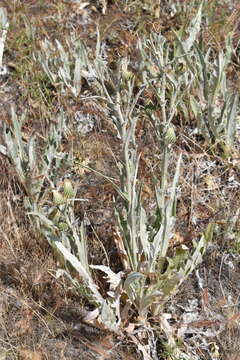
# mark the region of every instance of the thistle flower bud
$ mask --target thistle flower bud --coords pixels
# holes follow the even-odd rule
[[[66,223],[62,222],[60,222],[59,224],[58,222],[58,227],[60,231],[67,231],[69,227],[68,226]]]
[[[124,58],[122,61],[121,68],[122,76],[123,80],[127,81],[131,79],[134,75],[131,71],[128,70],[128,68],[129,62],[127,58]]]
[[[130,71],[127,70],[127,69],[123,69],[125,70],[122,70],[122,76],[125,81],[127,81],[131,79],[132,77],[133,79],[134,74]]]
[[[63,197],[57,190],[53,190],[52,192],[53,196],[53,201],[54,205],[59,205],[64,204],[65,201]]]
[[[64,182],[63,193],[65,199],[69,199],[74,198],[75,194],[75,191],[70,180],[66,179]]]
[[[166,132],[165,136],[164,137],[165,144],[168,145],[172,144],[176,141],[176,137],[175,132],[173,127],[169,127]]]

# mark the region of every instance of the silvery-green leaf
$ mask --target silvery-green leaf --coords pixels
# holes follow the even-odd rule
[[[0,8],[0,68],[2,67],[3,63],[3,57],[5,42],[6,41],[7,33],[9,25],[7,15],[7,11],[5,8],[1,7]]]
[[[162,285],[161,289],[163,293],[165,298],[167,298],[175,293],[176,293],[176,291],[179,287],[179,286],[182,282],[184,280],[184,276],[179,272],[172,276],[167,279]]]
[[[31,171],[33,171],[36,166],[36,160],[35,143],[35,136],[31,136],[28,141],[27,147],[28,151],[29,166]]]
[[[190,96],[190,102],[191,108],[193,112],[195,117],[198,118],[199,116],[202,112],[201,106],[200,105],[193,96]]]
[[[118,325],[119,321],[116,316],[116,315],[110,305],[106,302],[108,301],[104,301],[102,306],[101,313],[101,319],[104,325],[109,329],[114,331],[118,329]]]
[[[198,34],[199,34],[201,26],[202,14],[202,9],[203,3],[202,1],[197,11],[196,16],[191,19],[190,24],[187,30],[188,35],[186,39],[182,41],[182,45],[184,49],[184,50],[187,54],[191,48],[196,40]]]
[[[56,41],[57,47],[59,51],[60,57],[63,64],[68,70],[68,72],[70,72],[69,65],[69,57],[67,53],[64,49],[61,43],[57,40]]]
[[[2,155],[7,155],[7,147],[1,144],[0,145],[0,153],[4,154]]]
[[[1,30],[4,29],[8,28],[9,25],[7,16],[7,12],[6,8],[1,7],[0,10],[0,28]]]
[[[228,144],[232,144],[234,139],[234,135],[236,130],[236,126],[237,110],[238,105],[239,101],[239,95],[237,94],[231,96],[231,101],[229,107],[229,111],[227,119],[226,130],[226,140]]]
[[[137,296],[138,296],[138,291],[140,290],[141,284],[138,282],[142,279],[144,279],[144,275],[138,272],[131,272],[127,277],[124,283],[124,288],[126,292],[133,303],[135,301]]]
[[[64,257],[69,262],[82,278],[85,283],[87,288],[91,291],[97,303],[100,305],[104,303],[104,299],[103,298],[99,292],[96,285],[93,280],[91,276],[82,265],[78,259],[65,248],[61,242],[57,241],[56,240],[55,245]]]
[[[151,259],[150,258],[150,247],[149,234],[147,230],[147,218],[145,209],[141,206],[140,207],[140,236],[141,244],[143,251],[144,254],[147,260]]]
[[[39,212],[29,212],[28,215],[31,215],[36,216],[42,221],[44,225],[48,226],[49,228],[56,229],[56,225],[44,215]]]
[[[153,265],[158,255],[159,256],[165,257],[168,247],[170,237],[172,229],[174,222],[174,216],[173,218],[172,213],[176,192],[177,183],[179,176],[181,159],[181,155],[179,157],[172,185],[171,193],[170,194],[170,198],[167,205],[165,206],[163,214],[163,221],[160,227],[160,228],[156,234],[152,243],[152,251],[153,249],[152,258],[152,265]]]
[[[156,301],[159,301],[162,296],[165,295],[161,290],[155,290],[147,292],[146,291],[146,295],[144,295],[140,303],[141,311],[146,311],[149,307],[151,305]]]
[[[208,54],[204,57],[202,52],[198,46],[195,46],[198,56],[198,58],[200,61],[198,64],[202,66],[200,67],[203,80],[203,91],[204,97],[206,102],[208,102],[210,94],[209,89],[208,71],[207,66],[208,58]]]
[[[121,272],[119,273],[114,273],[109,267],[102,265],[90,265],[91,268],[103,271],[107,276],[107,282],[110,283],[110,289],[115,290],[119,285],[122,279],[121,278]]]
[[[202,257],[207,248],[207,247],[212,240],[214,228],[214,224],[208,224],[207,228],[199,241],[193,241],[194,246],[194,250],[193,253],[187,261],[183,269],[183,273],[185,278],[191,273],[202,260]]]
[[[81,62],[79,57],[77,57],[75,61],[74,77],[73,81],[75,90],[76,90],[76,96],[80,93],[81,89]]]
[[[64,82],[66,86],[71,87],[70,83],[71,81],[71,76],[69,72],[68,73],[64,67],[60,67],[58,71],[58,74],[61,80],[63,80],[63,82]]]

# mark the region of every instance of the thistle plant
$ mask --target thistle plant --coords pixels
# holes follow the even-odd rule
[[[102,55],[102,45],[98,34],[95,54],[90,56],[84,43],[73,38],[65,42],[66,49],[58,40],[53,44],[46,40],[41,43],[41,50],[35,56],[51,83],[61,90],[61,95],[67,94],[68,89],[75,98],[81,94],[83,78],[94,85],[94,91],[101,100],[105,102],[109,119],[115,127],[120,143],[120,155],[117,161],[119,181],[115,182],[104,174],[97,173],[109,180],[113,184],[121,199],[114,207],[116,222],[114,241],[122,263],[122,271],[115,273],[113,264],[104,265],[90,263],[88,240],[84,225],[76,216],[74,209],[75,202],[84,200],[77,198],[77,190],[71,180],[65,179],[57,188],[54,184],[55,177],[52,171],[60,165],[58,148],[62,141],[65,125],[65,117],[62,111],[58,118],[57,125],[50,129],[42,154],[37,148],[35,134],[24,140],[22,130],[26,115],[18,116],[12,107],[12,128],[4,128],[5,147],[0,150],[11,159],[26,195],[25,208],[51,246],[62,269],[57,274],[66,276],[85,298],[97,308],[95,320],[110,331],[117,331],[123,326],[131,311],[136,314],[136,322],[148,330],[150,318],[157,318],[162,329],[169,335],[169,326],[164,315],[164,306],[169,299],[176,294],[182,284],[202,260],[203,255],[212,239],[214,227],[211,223],[199,240],[193,240],[191,250],[185,244],[169,250],[177,214],[178,186],[181,170],[181,155],[177,161],[174,175],[169,173],[169,162],[177,136],[177,130],[173,123],[180,110],[188,120],[193,113],[199,131],[210,146],[218,142],[225,149],[233,145],[239,96],[233,94],[228,90],[225,72],[230,60],[232,51],[231,38],[227,40],[225,52],[220,52],[216,60],[212,59],[215,50],[202,47],[198,39],[201,29],[203,5],[201,4],[187,29],[182,29],[175,33],[175,39],[171,44],[161,33],[139,41],[138,46],[140,57],[139,71],[142,75],[141,83],[129,69],[129,59],[124,58],[119,61],[117,71],[113,73]],[[155,199],[154,208],[148,209],[143,200],[142,191],[144,180],[139,173],[141,154],[137,145],[136,126],[146,114],[157,137],[161,166],[152,176]],[[97,272],[104,273],[108,286],[104,296],[95,278]],[[0,42],[0,66],[1,66],[7,26],[7,19],[0,13],[0,18],[5,25]],[[151,98],[145,101],[147,92],[151,94]],[[106,10],[106,1],[101,2]],[[46,179],[51,186],[46,188]]]
[[[226,70],[233,53],[232,40],[233,34],[229,34],[226,40],[225,50],[221,50],[215,57],[215,50],[210,47],[203,48],[201,40],[201,25],[204,20],[203,7],[203,1],[197,10],[188,27],[184,27],[175,33],[175,40],[169,42],[162,34],[155,34],[139,41],[139,48],[142,59],[140,66],[144,81],[148,84],[147,91],[151,90],[154,101],[148,100],[145,105],[145,109],[160,139],[170,125],[176,114],[180,111],[188,122],[192,121],[191,113],[196,118],[196,126],[198,133],[202,135],[207,144],[211,147],[216,144],[220,145],[225,155],[229,154],[234,143],[239,96],[230,90],[226,77]],[[160,110],[161,114],[161,121],[155,112]]]
[[[52,247],[56,257],[64,269],[57,273],[61,275],[65,275],[73,284],[78,290],[90,303],[95,305],[98,310],[94,319],[97,317],[99,322],[100,320],[104,327],[113,331],[117,330],[121,322],[120,311],[120,299],[121,293],[118,288],[121,282],[121,274],[114,274],[111,269],[103,266],[98,266],[90,265],[88,259],[88,253],[87,238],[83,222],[82,223],[75,217],[74,206],[74,201],[85,200],[76,198],[76,190],[70,180],[65,180],[63,186],[63,192],[55,188],[52,192],[52,203],[45,211],[42,206],[41,211],[30,212],[29,214],[38,218],[41,224],[41,231]],[[109,296],[106,298],[103,297],[93,277],[93,269],[106,270],[109,276],[110,288],[114,295]]]
[[[120,185],[114,184],[122,198],[123,208],[116,206],[115,210],[117,222],[118,236],[116,243],[119,250],[123,248],[124,256],[123,267],[126,274],[124,277],[113,272],[111,268],[103,265],[86,265],[86,260],[81,259],[81,253],[76,254],[73,249],[75,244],[84,241],[80,236],[74,236],[74,242],[63,240],[53,242],[65,259],[79,272],[84,283],[90,291],[88,299],[94,298],[100,309],[100,317],[106,321],[106,312],[111,315],[111,329],[116,328],[121,325],[120,308],[120,301],[122,294],[126,294],[131,304],[137,309],[139,317],[146,322],[149,312],[158,316],[163,305],[177,290],[182,283],[202,259],[203,254],[212,236],[213,227],[209,226],[206,232],[198,243],[194,243],[194,249],[192,253],[184,246],[177,250],[175,256],[168,258],[167,254],[175,219],[177,181],[179,176],[181,157],[178,161],[175,174],[169,196],[168,176],[168,158],[163,155],[162,176],[163,180],[160,187],[155,186],[156,198],[156,204],[155,215],[151,217],[143,207],[141,195],[142,180],[138,178],[138,168],[140,157],[137,151],[135,135],[136,124],[140,115],[137,103],[144,90],[144,84],[134,96],[134,76],[126,76],[126,59],[119,64],[119,69],[116,76],[112,76],[103,60],[98,56],[95,62],[96,78],[100,85],[101,97],[105,97],[111,118],[116,128],[122,145],[122,157],[118,165],[119,169]],[[100,270],[105,273],[109,283],[109,297],[100,301],[99,292],[83,271],[84,263],[87,267],[87,273],[91,274],[90,269]],[[163,134],[162,142],[163,152],[169,152],[169,145],[175,141],[175,133],[172,127],[168,127]],[[73,229],[73,222],[69,221],[69,229]],[[109,82],[115,85],[112,87],[106,86]],[[150,275],[154,275],[154,282],[152,279]],[[84,246],[86,254],[86,241]]]
[[[176,217],[177,189],[181,163],[181,155],[177,161],[176,170],[171,183],[169,183],[169,158],[176,135],[172,121],[179,107],[187,111],[184,101],[188,91],[197,79],[194,68],[188,59],[200,27],[201,6],[193,23],[188,39],[180,42],[177,38],[174,50],[162,35],[152,36],[149,40],[139,41],[139,50],[142,58],[140,68],[143,74],[142,85],[137,84],[134,75],[129,69],[129,61],[126,57],[119,62],[117,72],[112,73],[102,55],[99,33],[94,58],[89,59],[86,48],[82,42],[68,43],[69,49],[73,49],[73,55],[68,53],[58,41],[55,46],[46,40],[42,44],[43,51],[38,53],[36,57],[54,86],[60,86],[63,95],[69,88],[75,97],[81,93],[81,78],[85,77],[89,80],[94,73],[95,92],[106,103],[109,117],[116,129],[121,145],[121,156],[118,161],[119,183],[115,183],[110,179],[121,197],[121,205],[115,204],[116,226],[116,234],[115,243],[122,261],[123,271],[115,273],[111,265],[89,264],[87,238],[83,224],[75,217],[74,202],[78,201],[74,187],[70,180],[65,180],[61,189],[55,188],[50,180],[52,187],[52,200],[42,196],[43,183],[46,176],[51,177],[58,146],[61,142],[64,126],[64,114],[60,116],[57,127],[52,129],[40,165],[37,161],[34,135],[25,143],[22,138],[21,129],[23,119],[18,119],[13,110],[13,129],[9,132],[5,131],[5,139],[8,153],[16,167],[19,178],[25,189],[29,199],[38,205],[29,209],[29,214],[37,219],[42,233],[51,245],[64,270],[60,273],[66,275],[85,297],[99,309],[98,318],[107,329],[118,330],[123,324],[122,315],[130,305],[137,312],[139,321],[147,325],[149,315],[158,316],[160,323],[164,304],[176,293],[182,283],[200,262],[213,233],[213,225],[210,224],[198,242],[193,241],[193,249],[189,250],[185,245],[181,246],[169,258],[169,242],[172,236]],[[142,189],[144,179],[140,178],[138,169],[141,156],[138,149],[136,135],[136,125],[142,115],[142,108],[139,100],[143,101],[144,92],[150,89],[157,101],[145,105],[145,109],[159,141],[159,150],[162,156],[160,185],[157,174],[152,174],[155,191],[155,208],[151,211],[143,206]],[[93,271],[100,271],[105,274],[109,287],[107,295],[103,296],[94,279]],[[74,61],[74,72],[70,69]]]
[[[69,89],[73,95],[77,97],[81,91],[83,78],[91,82],[94,78],[94,73],[92,67],[91,69],[86,47],[82,41],[71,38],[67,43],[68,51],[66,51],[61,43],[56,39],[55,45],[46,39],[41,42],[41,50],[35,56],[35,60],[40,64],[52,85],[56,87],[60,87],[61,93],[63,95],[65,94],[67,89]],[[72,62],[74,62],[74,69],[72,72]]]
[[[234,94],[228,89],[226,77],[226,69],[229,63],[233,51],[231,43],[231,35],[227,38],[226,48],[226,52],[220,51],[217,56],[217,60],[210,60],[213,54],[214,50],[210,49],[205,53],[198,47],[195,48],[194,55],[197,74],[196,80],[198,92],[196,96],[190,95],[189,97],[191,109],[197,120],[197,125],[200,132],[204,137],[206,141],[209,145],[213,145],[217,143],[221,146],[226,156],[228,156],[232,146],[233,146],[236,129],[236,121],[239,98],[238,94]]]
[[[154,34],[149,38],[139,40],[138,45],[141,58],[140,66],[139,70],[142,74],[143,80],[147,85],[146,90],[151,93],[152,100],[148,98],[145,104],[145,110],[149,118],[160,141],[161,141],[168,130],[168,128],[172,128],[172,121],[174,118],[180,105],[184,108],[184,98],[188,91],[189,91],[194,80],[194,74],[185,67],[185,59],[188,55],[188,51],[180,54],[173,51],[173,47],[165,37],[160,34]],[[187,112],[187,108],[185,108],[185,112]]]
[[[233,146],[236,129],[236,121],[239,96],[230,89],[226,76],[226,71],[234,51],[232,44],[233,33],[229,33],[226,39],[225,50],[220,50],[216,56],[216,51],[210,47],[204,47],[201,38],[201,24],[203,20],[208,21],[207,17],[203,15],[203,2],[199,7],[196,15],[192,20],[189,28],[185,33],[183,30],[176,34],[176,53],[184,55],[190,50],[190,56],[184,57],[184,64],[194,75],[194,81],[192,82],[191,89],[187,94],[185,101],[190,104],[190,109],[196,118],[198,132],[202,135],[209,146],[220,144],[225,156],[228,156],[232,146]],[[179,107],[186,115],[186,106],[181,102]],[[183,39],[187,32],[187,39]]]
[[[158,314],[163,305],[177,290],[182,283],[201,260],[206,247],[212,236],[213,227],[209,225],[208,229],[199,242],[194,244],[194,249],[191,255],[186,247],[179,249],[174,257],[168,258],[167,254],[175,220],[176,191],[180,168],[181,156],[177,163],[176,170],[169,195],[167,194],[169,189],[168,180],[168,157],[163,155],[162,162],[161,187],[155,186],[156,200],[155,215],[150,217],[143,206],[141,194],[143,179],[138,179],[138,169],[140,157],[137,151],[135,132],[136,123],[140,114],[137,102],[144,90],[144,85],[135,96],[133,95],[134,77],[128,79],[126,84],[120,65],[117,79],[115,85],[115,95],[110,94],[105,85],[106,73],[106,68],[98,63],[97,73],[108,103],[111,118],[118,132],[122,146],[122,160],[119,165],[120,183],[119,193],[123,198],[124,209],[115,208],[119,234],[117,247],[125,250],[123,265],[128,274],[124,283],[123,288],[132,303],[137,309],[140,318],[146,320],[149,312]],[[164,155],[170,151],[169,147],[175,140],[175,133],[172,127],[168,127],[162,136],[161,144]],[[154,275],[154,281],[151,281],[151,275]]]
[[[40,200],[43,195],[42,191],[44,182],[51,174],[54,162],[57,164],[58,147],[62,139],[64,129],[65,117],[63,112],[59,115],[57,125],[51,127],[44,152],[40,161],[36,160],[39,158],[37,150],[35,135],[29,136],[27,141],[23,139],[22,128],[24,122],[26,118],[26,112],[19,117],[18,117],[13,107],[11,108],[12,121],[12,128],[10,129],[4,128],[4,135],[6,147],[6,155],[9,156],[15,167],[19,181],[25,190],[26,198],[26,204],[39,204]]]
[[[168,257],[169,240],[171,239],[176,216],[177,186],[180,171],[181,155],[177,162],[175,174],[170,187],[168,180],[168,164],[171,146],[175,142],[176,136],[172,120],[179,104],[194,78],[193,73],[173,74],[169,70],[174,62],[171,58],[169,45],[160,37],[151,39],[148,44],[150,49],[154,49],[154,56],[150,57],[150,62],[158,59],[161,67],[157,68],[147,61],[148,52],[140,42],[139,48],[142,55],[143,77],[142,85],[137,88],[134,75],[128,68],[128,58],[123,59],[119,62],[117,72],[111,73],[105,60],[101,55],[101,43],[98,35],[95,58],[91,60],[87,57],[84,70],[94,72],[96,93],[106,102],[109,116],[115,127],[121,143],[121,156],[118,163],[119,175],[119,184],[112,182],[122,199],[122,206],[115,205],[115,210],[117,225],[115,242],[123,263],[123,272],[115,273],[110,266],[90,265],[88,261],[88,250],[84,226],[75,218],[73,205],[74,199],[67,201],[66,196],[72,185],[65,183],[64,192],[53,191],[53,205],[47,213],[36,213],[43,225],[42,229],[43,233],[55,250],[65,268],[63,272],[73,283],[99,310],[99,318],[105,327],[116,331],[122,324],[122,298],[126,297],[137,312],[140,320],[147,324],[148,315],[160,316],[164,304],[178,289],[181,284],[200,262],[213,233],[213,226],[209,225],[208,229],[198,242],[194,242],[192,252],[185,246],[180,247],[172,257]],[[162,153],[161,178],[160,187],[154,174],[156,203],[154,215],[143,207],[142,192],[143,179],[139,178],[138,170],[140,157],[135,136],[136,125],[141,115],[141,108],[138,104],[148,86],[153,90],[161,109],[162,117],[157,117],[154,111],[148,111],[149,118],[157,135]],[[68,55],[58,44],[64,71],[59,69],[56,73],[56,59],[48,54],[43,63],[44,70],[55,84],[61,78],[63,89],[71,84],[60,74],[67,73],[70,68]],[[110,287],[106,297],[103,297],[94,280],[92,271],[104,272]],[[55,71],[51,70],[51,63],[55,66]],[[44,43],[50,49],[52,45]]]

